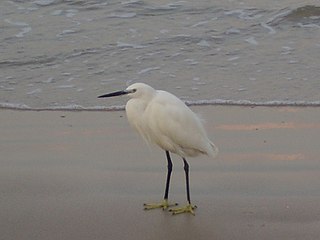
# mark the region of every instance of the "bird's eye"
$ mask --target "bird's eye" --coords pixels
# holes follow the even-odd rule
[[[125,90],[126,93],[129,94],[135,93],[137,90],[138,89],[128,89],[130,90]]]

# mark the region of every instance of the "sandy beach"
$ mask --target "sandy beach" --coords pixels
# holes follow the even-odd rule
[[[208,133],[220,150],[219,156],[213,160],[203,156],[189,160],[191,171],[191,196],[193,203],[197,205],[196,216],[188,215],[172,216],[169,212],[160,210],[143,211],[143,202],[154,202],[162,200],[166,173],[166,162],[164,152],[155,147],[147,146],[129,126],[124,112],[103,112],[23,111],[1,110],[0,117],[0,239],[31,240],[51,240],[150,239],[235,239],[239,240],[258,239],[291,239],[316,240],[320,235],[320,150],[319,146],[320,134],[320,108],[267,107],[200,106],[191,108],[205,119]],[[174,172],[169,197],[174,202],[185,203],[185,188],[183,166],[181,159],[174,155]]]

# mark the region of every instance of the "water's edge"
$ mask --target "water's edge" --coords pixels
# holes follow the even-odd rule
[[[189,101],[185,101],[186,105],[191,106],[209,106],[207,105],[216,106],[228,106],[251,107],[320,107],[320,101],[309,102],[301,101],[278,101],[276,100],[272,101],[260,102],[256,102],[245,100],[227,100],[218,99],[214,100],[209,100]],[[0,103],[0,110],[8,110],[31,111],[122,111],[125,109],[125,105],[107,106],[101,106],[87,107],[80,105],[71,105],[50,107],[40,108],[34,108],[24,104]]]

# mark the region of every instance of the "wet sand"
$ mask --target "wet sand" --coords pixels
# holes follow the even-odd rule
[[[191,170],[191,196],[193,203],[197,205],[196,216],[188,215],[174,216],[163,210],[142,211],[142,203],[162,200],[166,170],[166,162],[164,152],[156,148],[147,146],[129,127],[124,112],[68,112],[52,111],[46,112],[1,110],[0,119],[0,195],[0,227],[1,239],[63,240],[100,239],[240,239],[298,239],[311,240],[318,239],[320,235],[320,150],[319,146],[320,134],[320,108],[286,108],[205,106],[192,108],[206,120],[206,129],[220,150],[220,155],[214,160],[204,157],[189,159]],[[182,162],[178,157],[174,157],[174,170],[170,198],[174,202],[185,203],[185,187]]]

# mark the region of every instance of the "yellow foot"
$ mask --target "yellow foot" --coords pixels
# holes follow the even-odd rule
[[[198,207],[190,204],[187,205],[183,207],[173,208],[168,211],[172,212],[173,215],[184,213],[192,213],[190,214],[195,215],[195,214],[194,210]]]
[[[144,203],[143,206],[144,204],[144,210],[149,210],[159,208],[163,208],[161,209],[165,210],[172,206],[176,206],[178,205],[177,203],[173,204],[169,204],[168,200],[165,199],[162,203],[148,204]]]

